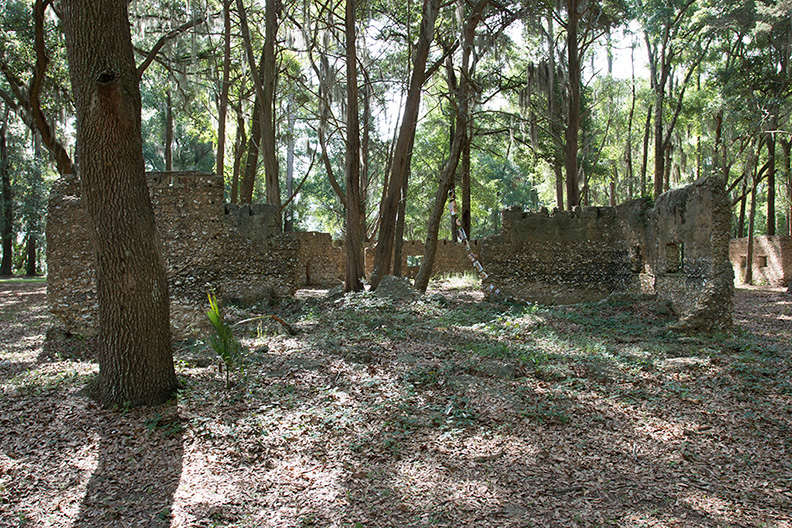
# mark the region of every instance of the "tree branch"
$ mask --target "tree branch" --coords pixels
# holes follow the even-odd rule
[[[143,73],[154,60],[158,54],[167,42],[174,39],[189,29],[201,24],[207,20],[206,16],[199,17],[176,28],[161,37],[147,55],[143,62],[138,67],[136,71],[138,79],[142,78]]]

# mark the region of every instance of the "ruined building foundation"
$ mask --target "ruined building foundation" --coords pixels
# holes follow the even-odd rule
[[[161,237],[171,298],[172,325],[176,335],[185,335],[204,324],[208,292],[213,292],[220,298],[249,304],[292,295],[298,286],[298,239],[280,233],[278,215],[271,205],[240,206],[223,204],[223,180],[217,175],[191,172],[149,173],[148,180],[156,221]],[[80,181],[76,176],[59,178],[52,190],[49,203],[47,229],[48,264],[49,270],[47,295],[51,312],[61,321],[67,332],[90,336],[97,332],[97,308],[93,259],[89,238],[87,214],[82,206]]]
[[[671,190],[658,197],[653,207],[644,200],[635,200],[616,207],[587,207],[582,210],[528,213],[511,210],[503,211],[503,233],[482,241],[481,261],[489,275],[489,282],[518,297],[534,302],[548,304],[571,303],[601,299],[615,292],[655,294],[659,299],[669,301],[680,318],[679,327],[694,331],[726,330],[731,327],[733,303],[733,274],[729,256],[730,224],[730,206],[722,186],[715,179],[703,179],[683,188]]]
[[[706,179],[661,195],[653,206],[641,199],[615,207],[589,207],[568,211],[526,213],[519,210],[504,210],[502,234],[470,243],[489,275],[488,282],[515,296],[536,303],[559,304],[598,300],[618,292],[656,295],[658,299],[670,302],[680,319],[679,327],[694,331],[727,330],[732,324],[733,274],[729,256],[730,207],[722,186],[716,180]],[[186,335],[205,325],[206,294],[211,291],[224,300],[248,304],[289,296],[302,285],[333,286],[342,283],[345,254],[343,242],[334,241],[326,233],[280,233],[278,214],[268,205],[239,206],[223,204],[223,181],[217,176],[201,172],[151,173],[148,179],[158,228],[161,235],[172,302],[171,313],[175,336]],[[60,179],[51,191],[47,233],[49,270],[48,299],[51,310],[70,333],[95,335],[97,312],[92,255],[80,195],[80,182],[75,176]],[[463,245],[440,240],[435,274],[472,270]],[[423,243],[405,241],[402,266],[408,276],[417,270],[416,257],[423,254]],[[370,269],[374,246],[366,245],[366,260]]]

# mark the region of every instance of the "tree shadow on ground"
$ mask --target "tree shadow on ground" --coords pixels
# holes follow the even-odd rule
[[[98,448],[98,461],[89,481],[74,528],[145,526],[151,528],[171,526],[173,498],[181,477],[183,452],[183,430],[182,421],[175,408],[161,407],[154,409],[132,411],[128,414],[102,413],[97,417],[97,428],[102,435]]]

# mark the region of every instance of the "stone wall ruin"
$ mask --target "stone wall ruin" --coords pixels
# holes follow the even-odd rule
[[[729,258],[730,207],[722,186],[714,179],[703,179],[683,188],[671,190],[658,197],[653,207],[644,200],[635,200],[616,207],[589,207],[568,211],[526,213],[514,210],[503,211],[503,232],[482,242],[481,261],[489,275],[488,281],[515,296],[533,302],[548,304],[561,304],[602,299],[615,292],[651,294],[670,302],[680,319],[678,327],[693,331],[727,330],[732,324],[733,290],[733,273]]]
[[[243,206],[223,204],[223,180],[217,175],[192,172],[149,173],[148,180],[156,221],[161,236],[171,297],[172,326],[176,335],[183,335],[204,324],[208,292],[214,292],[219,298],[246,304],[251,304],[292,295],[298,285],[298,250],[300,243],[294,236],[280,234],[278,215],[272,206],[264,205]],[[73,176],[60,178],[52,189],[49,203],[47,229],[48,263],[48,300],[51,312],[61,321],[67,332],[89,336],[96,333],[97,310],[92,253],[87,226],[87,216],[82,205],[79,179]]]
[[[615,292],[650,294],[670,303],[680,318],[680,327],[697,331],[724,330],[731,326],[734,276],[729,258],[730,208],[722,187],[714,180],[701,180],[691,185],[662,194],[653,206],[638,199],[613,208],[589,207],[572,211],[525,213],[518,210],[504,210],[502,234],[470,243],[490,276],[488,282],[529,302],[560,304],[602,299]],[[345,247],[326,233],[280,234],[278,216],[270,205],[237,206],[223,203],[223,182],[219,176],[192,172],[150,173],[149,183],[156,220],[162,239],[171,296],[172,323],[177,337],[205,326],[206,293],[211,291],[225,300],[248,304],[289,296],[300,286],[336,286],[343,281]],[[60,319],[68,332],[90,336],[95,333],[96,306],[93,261],[77,177],[60,178],[52,190],[48,215],[48,299],[51,311]],[[435,273],[453,273],[473,270],[463,245],[449,241],[439,241]],[[409,277],[416,273],[424,243],[406,241],[403,248],[402,268]],[[367,270],[370,274],[374,244],[365,247]]]
[[[753,260],[753,283],[758,284],[764,284],[776,287],[787,287],[792,279],[792,236],[754,236]],[[745,276],[747,261],[748,238],[740,238],[730,240],[730,259],[734,272],[735,280],[742,282]]]

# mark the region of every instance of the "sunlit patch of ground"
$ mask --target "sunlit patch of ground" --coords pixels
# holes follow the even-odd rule
[[[671,332],[672,317],[652,304],[597,303],[555,308],[486,303],[473,276],[435,281],[426,297],[413,301],[362,294],[327,299],[324,291],[301,293],[297,301],[257,311],[226,306],[230,322],[275,312],[301,332],[293,337],[269,318],[233,327],[247,351],[242,370],[232,371],[228,389],[217,358],[202,339],[176,344],[176,365],[184,387],[172,403],[153,409],[100,409],[80,391],[98,367],[92,361],[41,352],[49,320],[43,305],[43,285],[0,286],[4,320],[0,354],[0,526],[295,527],[399,527],[652,526],[659,527],[792,526],[792,393],[789,344],[789,298],[780,291],[739,287],[736,298],[737,332],[733,335],[686,337]]]

